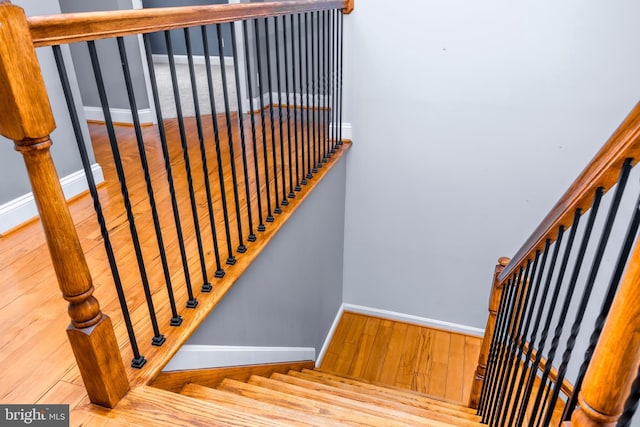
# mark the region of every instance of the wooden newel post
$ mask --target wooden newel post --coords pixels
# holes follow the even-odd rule
[[[101,312],[98,301],[92,296],[94,289],[87,265],[50,153],[51,141],[49,135],[56,127],[24,12],[20,7],[0,2],[0,134],[14,141],[16,150],[22,153],[27,169],[59,285],[63,298],[69,302],[68,311],[71,321],[67,333],[89,396],[93,403],[113,407],[128,390],[129,386],[124,367],[110,319]]]
[[[640,242],[636,242],[601,334],[583,381],[578,400],[578,407],[571,416],[571,426],[614,426],[621,415],[632,384],[637,375],[640,362]]]
[[[353,11],[354,7],[354,1],[356,0],[347,0],[345,8],[343,9],[343,13],[345,14],[349,14]]]
[[[478,364],[474,376],[469,402],[469,407],[474,409],[478,408],[483,383],[485,378],[488,358],[492,337],[494,332],[499,305],[503,287],[498,287],[498,277],[503,270],[508,264],[510,259],[506,257],[501,257],[496,265],[488,308],[489,314],[478,360]]]

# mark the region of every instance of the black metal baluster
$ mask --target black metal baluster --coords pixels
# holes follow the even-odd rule
[[[509,354],[506,366],[506,372],[500,387],[503,393],[496,412],[496,422],[503,423],[507,414],[503,412],[508,411],[508,404],[510,400],[510,393],[505,393],[508,389],[508,384],[513,384],[519,372],[520,358],[516,356],[518,347],[524,340],[525,336],[521,333],[526,320],[525,312],[529,312],[529,303],[532,299],[531,296],[534,291],[533,287],[538,269],[538,264],[540,257],[539,249],[535,254],[533,264],[530,271],[528,265],[521,285],[523,288],[520,298],[518,312],[518,321],[509,344],[508,354]]]
[[[274,170],[276,170],[275,158],[275,142],[276,138],[275,133],[274,110],[275,106],[274,106],[271,63],[272,63],[271,52],[271,39],[269,31],[269,19],[265,17],[266,48],[267,72],[269,99],[269,105],[271,138],[274,160]],[[271,208],[271,202],[270,185],[268,162],[268,148],[265,131],[263,126],[263,157],[264,163],[268,214],[266,221],[273,223],[274,219]],[[275,191],[277,195],[277,185]]]
[[[135,368],[140,368],[146,364],[146,359],[140,354],[128,307],[114,253],[96,185],[88,155],[78,116],[65,65],[60,46],[55,44],[52,48],[71,120],[72,125],[81,160],[85,174],[103,239],[105,249],[110,267],[114,280],[116,290],[133,355],[131,366]]]
[[[299,165],[299,149],[298,126],[298,110],[297,105],[296,82],[296,71],[295,28],[294,19],[293,15],[290,15],[291,33],[291,47],[292,69],[292,86],[293,94],[294,128],[295,168],[296,184],[294,188],[297,192],[301,191]],[[295,198],[295,193],[293,195]],[[290,193],[289,197],[291,197]]]
[[[321,71],[321,49],[320,34],[321,30],[320,17],[320,11],[315,12],[316,20],[315,44],[317,57],[316,57],[314,73],[316,77],[315,82],[315,86],[316,90],[314,98],[315,102],[314,114],[316,118],[316,126],[318,146],[317,147],[317,161],[316,168],[318,169],[322,168],[323,150],[321,115]]]
[[[323,103],[322,101],[323,109],[323,127],[324,151],[323,162],[327,162],[330,156],[329,127],[328,129],[329,121],[329,61],[329,28],[328,11],[323,11],[322,17],[323,25],[323,37],[322,41],[323,45],[323,62],[324,66],[323,75]]]
[[[534,424],[530,424],[533,426],[539,427],[545,410],[549,401],[549,395],[551,391],[552,385],[552,380],[549,378],[547,378],[544,383],[540,382],[540,389],[544,390],[544,395],[541,401],[541,407],[536,416],[536,420]],[[547,385],[547,381],[549,384]]]
[[[490,392],[488,385],[492,376],[495,371],[496,354],[499,343],[498,343],[502,328],[503,320],[506,315],[505,313],[505,309],[507,302],[507,292],[505,291],[503,285],[503,289],[501,293],[499,305],[496,317],[496,322],[489,349],[487,361],[487,366],[485,379],[482,387],[478,410],[478,415],[482,415],[485,413],[488,406],[488,395]]]
[[[335,153],[336,149],[335,140],[336,142],[335,114],[336,110],[335,109],[336,96],[335,89],[335,72],[337,64],[337,40],[336,33],[337,29],[336,20],[336,10],[332,10],[330,13],[330,57],[329,78],[330,84],[329,88],[330,94],[329,107],[330,111],[328,124],[330,131],[329,137],[330,141],[330,154]]]
[[[262,79],[262,58],[260,54],[260,43],[258,29],[258,19],[253,19],[254,33],[256,43],[256,53],[257,59],[256,63],[258,70],[258,93],[260,101],[260,117],[262,128],[262,151],[264,163],[264,174],[265,186],[267,193],[267,215],[266,222],[274,222],[273,214],[271,210],[271,182],[269,179],[269,158],[267,144],[267,126],[265,122],[264,111],[264,94],[263,90],[264,86]],[[249,50],[248,43],[248,35],[245,28],[245,52],[247,52],[247,68],[251,62],[248,55]],[[273,135],[273,104],[269,109],[271,112],[271,131]],[[247,76],[249,89],[251,92],[251,82]],[[277,187],[277,176],[276,179],[276,194],[278,192]],[[249,91],[249,99],[252,99],[252,95]],[[267,32],[269,32],[269,27],[265,26]],[[256,168],[256,176],[258,176],[258,171]],[[251,76],[250,70],[247,75]],[[258,226],[258,231],[262,231]],[[271,99],[271,93],[268,98]],[[268,73],[270,78],[271,73]],[[278,196],[276,195],[276,200]]]
[[[139,240],[132,207],[128,192],[125,175],[120,155],[105,88],[94,40],[87,43],[93,70],[102,107],[106,126],[117,174],[119,180],[124,203],[137,261],[141,277],[154,336],[152,340],[152,345],[159,346],[163,344],[166,340],[159,330],[156,315],[143,258],[142,252]]]
[[[198,249],[201,271],[203,279],[203,288],[207,289],[208,278],[202,241],[200,230],[199,217],[191,169],[190,158],[188,152],[188,144],[184,122],[181,103],[181,98],[174,57],[170,31],[164,31],[165,38],[174,98],[176,107],[177,120],[179,131],[187,181],[193,222],[194,224],[194,232]]]
[[[237,115],[241,146],[241,151],[246,202],[249,233],[247,239],[250,243],[256,241],[256,236],[254,232],[253,225],[249,175],[248,172],[246,149],[244,126],[244,122],[242,110],[242,101],[240,77],[239,72],[237,48],[237,44],[235,32],[235,22],[230,22],[231,33],[234,70],[238,110]],[[260,193],[259,191],[257,197],[260,202]],[[242,253],[239,247],[238,251]],[[257,175],[255,180],[258,180]],[[259,216],[262,216],[261,211]],[[247,251],[245,246],[244,251]]]
[[[281,161],[282,191],[282,200],[286,202],[286,184],[285,170],[284,139],[282,102],[282,96],[281,79],[282,81],[280,62],[280,46],[278,17],[274,17],[275,43],[276,69],[278,97],[278,110],[279,134]],[[275,203],[274,213],[278,214],[282,212],[279,202],[278,171],[277,164],[276,142],[274,139],[272,143],[274,171]]]
[[[523,270],[521,266],[516,274],[509,280],[507,290],[509,294],[509,303],[507,307],[507,315],[505,319],[502,335],[500,337],[499,346],[496,355],[496,362],[493,376],[490,383],[490,392],[489,396],[490,410],[486,417],[489,424],[494,416],[500,395],[498,388],[499,380],[504,371],[503,367],[507,348],[507,342],[512,325],[515,321],[516,311],[516,303],[520,290],[518,284],[522,276]]]
[[[307,173],[305,159],[307,156],[305,148],[305,132],[304,111],[305,111],[303,87],[303,61],[302,14],[297,14],[298,30],[298,52],[299,84],[297,87],[300,95],[300,126],[301,148],[301,164],[302,168],[301,173],[301,179],[300,183],[303,185],[307,185]]]
[[[266,43],[267,63],[267,79],[269,83],[269,116],[271,120],[271,152],[273,159],[273,185],[274,189],[273,193],[275,197],[276,205],[273,212],[277,214],[282,213],[282,209],[280,207],[280,198],[278,184],[278,157],[276,147],[276,127],[273,112],[274,105],[273,102],[273,88],[271,70],[271,52],[269,30],[269,18],[264,18],[264,27]],[[255,26],[256,49],[258,58],[258,68],[262,69],[260,51],[260,40],[258,36],[258,24],[256,21]],[[280,95],[278,95],[278,104],[280,104]],[[278,120],[280,120],[280,115],[278,115]],[[278,111],[280,111],[280,107],[278,107]],[[277,56],[275,61],[278,61]]]
[[[598,210],[603,193],[603,188],[598,188],[595,193],[586,228],[584,232],[568,287],[552,340],[550,348],[547,355],[547,359],[541,380],[544,384],[550,373],[564,327],[564,325],[570,306],[584,258]],[[532,422],[541,402],[542,394],[542,389],[539,389],[537,395],[531,419]]]
[[[316,123],[316,110],[315,106],[316,102],[315,97],[316,77],[315,52],[315,35],[314,12],[311,12],[310,24],[311,64],[311,82],[310,86],[311,94],[311,105],[307,106],[311,109],[311,127],[313,138],[313,164],[312,173],[317,173],[319,160],[318,151],[319,141],[317,140]]]
[[[295,198],[293,180],[292,143],[291,136],[291,118],[290,111],[291,107],[289,85],[289,72],[288,47],[287,26],[286,17],[283,17],[283,46],[284,64],[285,78],[286,104],[287,117],[286,121],[287,131],[288,170],[289,180],[289,192],[287,196],[289,198]],[[289,203],[285,198],[282,203],[284,205],[288,205]]]
[[[579,392],[587,369],[600,336],[601,332],[614,299],[619,283],[624,272],[630,251],[636,238],[636,234],[640,225],[640,196],[634,206],[634,211],[626,233],[625,239],[618,256],[615,267],[604,298],[589,341],[589,345],[587,349],[575,383],[573,393],[566,405],[563,419],[568,420],[575,409]],[[632,159],[627,159],[624,165],[621,174],[625,173],[624,170],[631,167]]]
[[[532,391],[537,372],[539,367],[552,319],[554,310],[556,306],[572,248],[581,214],[581,210],[576,208],[573,221],[561,263],[553,294],[547,311],[547,315],[541,335],[539,343],[536,350],[536,356],[531,369],[531,373],[528,380],[523,397],[523,403],[517,421],[517,425],[523,425],[525,414]]]
[[[227,249],[227,257],[226,264],[231,265],[235,264],[235,258],[233,254],[231,239],[228,209],[227,203],[221,152],[220,145],[219,130],[219,126],[217,118],[217,112],[215,104],[215,96],[213,88],[213,83],[212,68],[210,58],[210,51],[208,43],[208,38],[206,26],[201,26],[201,30],[203,45],[203,52],[205,59],[206,70],[212,121],[214,133],[215,148],[216,154],[218,175],[220,190],[220,194],[223,210],[223,215],[225,231],[225,237]],[[223,277],[225,272],[220,266],[216,272],[216,277]],[[217,240],[217,235],[213,238]]]
[[[339,76],[339,80],[338,84],[339,88],[339,100],[338,104],[339,112],[338,125],[338,129],[339,135],[337,143],[339,145],[343,145],[342,136],[342,126],[343,94],[343,69],[344,35],[343,28],[344,30],[344,14],[339,12],[339,17],[340,27],[339,31],[340,35],[340,55]]]
[[[217,37],[222,83],[228,139],[230,162],[231,167],[236,218],[238,233],[238,239],[239,243],[237,249],[238,253],[245,253],[247,249],[244,243],[243,237],[242,224],[238,191],[237,177],[235,160],[232,125],[229,103],[229,99],[223,43],[221,24],[216,24]],[[236,261],[235,257],[229,257],[226,264],[233,265]],[[242,105],[240,102],[237,107],[238,109],[237,115],[242,116]],[[233,35],[233,27],[231,31]],[[236,60],[234,54],[234,61]]]
[[[145,47],[145,53],[150,76],[150,80],[158,125],[158,129],[163,156],[165,169],[171,198],[172,208],[177,234],[178,242],[188,298],[186,308],[195,308],[198,303],[193,294],[190,273],[188,265],[186,248],[184,241],[182,228],[173,179],[171,164],[171,160],[169,152],[159,96],[149,37],[146,33],[143,36]]]
[[[526,410],[526,405],[523,405],[524,400],[520,401],[521,392],[523,391],[526,379],[536,375],[536,371],[532,368],[529,372],[528,369],[535,347],[535,343],[538,338],[537,334],[545,308],[547,299],[551,285],[552,279],[562,242],[564,233],[564,228],[562,225],[559,229],[546,278],[536,316],[529,341],[527,352],[523,360],[522,374],[518,382],[518,385],[515,390],[515,396],[514,403],[509,416],[508,426],[512,426],[515,417],[518,412],[518,406],[521,405],[519,410]],[[544,245],[548,248],[551,243],[549,238]],[[525,342],[521,345],[524,349]]]
[[[537,299],[547,259],[549,249],[551,242],[549,238],[545,242],[545,246],[542,252],[542,258],[538,269],[534,270],[536,275],[535,279],[532,277],[530,281],[532,284],[530,303],[527,308],[526,318],[522,332],[519,336],[520,342],[519,342],[515,359],[518,364],[516,367],[516,373],[512,378],[507,392],[505,396],[505,401],[504,405],[505,411],[500,420],[500,427],[504,426],[507,419],[511,401],[514,391],[514,387],[518,377],[523,378],[526,372],[524,368],[524,361],[523,364],[523,369],[520,371],[519,365],[522,359],[527,336]],[[514,408],[517,404],[517,399],[514,403]]]
[[[544,422],[550,423],[555,404],[558,398],[572,352],[575,346],[576,339],[579,333],[586,309],[609,238],[625,188],[631,167],[631,163],[628,159],[623,166],[613,198],[598,245],[576,314],[562,359],[562,361],[558,369],[557,377],[555,387],[551,396],[549,411],[548,411]],[[603,191],[600,188],[596,191]]]
[[[305,90],[306,104],[305,108],[306,116],[306,123],[305,127],[307,131],[307,172],[306,179],[313,179],[312,154],[315,156],[315,143],[312,147],[312,138],[314,138],[312,130],[312,122],[310,118],[310,111],[311,107],[309,99],[310,83],[310,75],[309,40],[309,35],[310,35],[308,23],[308,13],[304,13],[305,33]]]
[[[199,102],[192,47],[190,36],[189,29],[185,27],[184,31],[185,43],[187,51],[188,63],[190,78],[196,118],[196,122],[201,158],[207,203],[207,209],[212,235],[212,240],[216,265],[215,277],[221,278],[224,273],[221,268],[214,212],[209,178],[209,174],[201,115]],[[213,288],[205,273],[203,279],[202,292],[210,292]],[[202,271],[206,273],[206,265],[204,257],[200,259]]]
[[[250,50],[248,40],[249,36],[248,31],[247,20],[242,21],[246,68],[248,93],[250,109],[249,113],[251,126],[253,149],[254,167],[256,179],[256,186],[259,220],[258,231],[263,232],[266,228],[263,222],[262,212],[261,193],[259,173],[257,142],[256,132],[255,113],[253,100],[252,77],[254,75],[251,66]],[[260,50],[257,24],[257,20],[254,20],[255,26],[255,36],[256,48],[258,59],[257,68],[258,66],[259,87],[258,92],[260,100],[260,105],[262,120],[262,124],[263,144],[264,142],[264,110],[262,88],[262,74],[260,70]],[[273,218],[271,215],[269,196],[268,165],[266,159],[266,144],[265,146],[265,164],[267,195],[267,200],[269,204],[269,211],[267,221],[272,222]]]
[[[133,121],[138,151],[143,172],[152,216],[153,223],[166,286],[172,315],[170,323],[173,327],[182,324],[182,318],[178,315],[173,290],[163,237],[150,174],[138,112],[135,96],[123,37],[117,37],[117,43],[122,66],[123,74]]]
[[[630,393],[625,403],[622,415],[620,417],[617,423],[617,427],[626,427],[630,426],[633,417],[637,409],[639,398],[640,400],[640,368],[639,366],[637,376],[632,384]]]

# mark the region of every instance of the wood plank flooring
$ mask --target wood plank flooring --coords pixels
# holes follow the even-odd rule
[[[321,369],[366,380],[378,384],[408,389],[451,401],[466,404],[469,397],[470,387],[477,362],[481,343],[481,338],[353,313],[345,312],[340,320],[320,367]]]

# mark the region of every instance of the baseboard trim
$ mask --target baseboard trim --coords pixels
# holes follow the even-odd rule
[[[33,193],[29,192],[4,204],[0,205],[0,235],[38,216],[38,212]],[[60,181],[66,199],[73,197],[88,189],[88,187],[84,170],[80,170],[61,178]],[[104,179],[103,171],[99,164],[95,163],[91,167],[92,173],[96,184],[102,183]]]
[[[176,354],[163,370],[163,372],[192,369],[202,369],[231,366],[235,366],[315,360],[315,349],[311,347],[275,347],[241,346],[197,345],[184,345]]]
[[[110,108],[111,119],[115,123],[120,123],[133,124],[133,117],[130,109]],[[99,107],[83,106],[86,120],[95,121],[105,121],[103,109]],[[138,110],[138,116],[141,124],[149,124],[154,122],[154,117],[150,108]]]
[[[325,355],[331,340],[333,336],[344,311],[344,304],[341,304],[337,312],[333,322],[320,350],[318,357],[316,360],[316,367],[320,367],[320,365]]]
[[[153,54],[152,57],[153,63],[162,64],[168,64],[169,60],[168,55],[164,54]],[[174,55],[174,63],[177,64],[184,65],[188,64],[188,55]],[[194,65],[206,65],[205,56],[203,55],[193,55],[193,61]],[[219,56],[209,56],[210,62],[213,65],[220,65],[220,61]],[[235,64],[233,57],[225,56],[224,58],[226,66]]]

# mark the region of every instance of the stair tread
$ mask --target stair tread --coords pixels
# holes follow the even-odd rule
[[[325,418],[305,413],[302,411],[285,407],[262,401],[257,400],[234,393],[226,391],[215,389],[192,383],[184,386],[180,394],[208,402],[213,402],[221,404],[232,405],[240,410],[270,417],[277,417],[278,420],[285,421],[290,425],[309,426],[332,426],[336,424]]]
[[[329,404],[353,411],[358,411],[370,415],[384,418],[396,422],[401,422],[410,425],[449,425],[448,423],[437,420],[431,420],[392,408],[382,407],[376,404],[365,401],[347,398],[334,393],[323,391],[319,391],[291,384],[268,378],[256,376],[252,376],[248,383],[280,392],[298,396]]]
[[[271,374],[271,379],[302,387],[306,389],[329,393],[334,396],[338,396],[349,399],[375,405],[381,408],[386,408],[394,410],[424,418],[453,423],[462,426],[474,426],[480,421],[479,417],[470,415],[466,413],[444,412],[438,412],[408,404],[395,399],[389,399],[376,391],[338,383],[335,385],[326,384],[308,379],[303,378],[296,372],[290,372],[289,376],[278,373]]]
[[[456,415],[462,418],[474,421],[481,419],[477,415],[475,410],[459,404],[458,405],[438,400],[412,391],[393,389],[386,386],[376,385],[343,377],[337,375],[315,370],[305,369],[301,371],[289,371],[288,375],[313,381],[321,382],[321,383],[348,390],[362,390],[380,397],[396,401],[405,404],[439,413]]]
[[[318,376],[331,379],[342,383],[354,385],[365,388],[378,390],[394,396],[402,396],[413,400],[417,403],[421,403],[426,405],[435,404],[442,408],[448,408],[472,415],[476,415],[476,410],[467,407],[459,403],[455,403],[424,394],[413,390],[387,385],[382,385],[353,377],[316,368],[315,370],[303,369],[301,372],[311,375]]]
[[[116,407],[108,412],[108,418],[125,419],[129,426],[233,426],[244,427],[248,425],[269,427],[289,425],[287,423],[265,417],[247,413],[227,406],[200,400],[148,386],[139,386],[129,391]]]
[[[309,414],[318,415],[331,419],[342,425],[350,425],[359,426],[363,425],[384,427],[392,425],[397,426],[407,426],[411,425],[394,419],[390,420],[386,418],[361,412],[353,409],[336,406],[332,404],[290,394],[258,386],[258,385],[226,379],[220,385],[218,389],[237,393],[244,396],[263,401],[290,408],[297,409]],[[446,424],[427,424],[426,425],[441,426]]]

